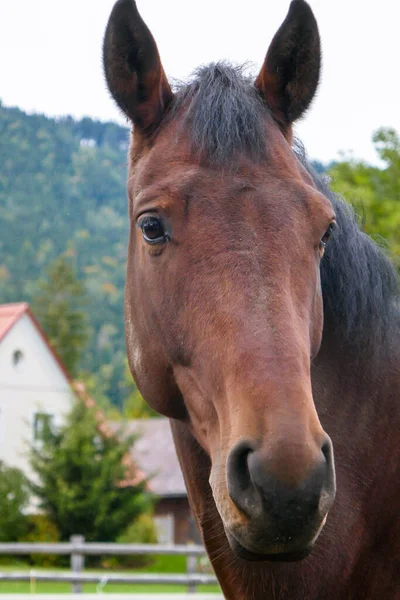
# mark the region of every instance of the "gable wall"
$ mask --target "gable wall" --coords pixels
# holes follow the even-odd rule
[[[36,412],[44,412],[53,415],[56,424],[62,422],[63,416],[70,408],[73,395],[69,382],[30,318],[25,313],[0,342],[0,460],[11,466],[15,466],[23,470],[27,476],[32,476],[27,456],[27,444],[33,441],[34,416]],[[14,353],[18,350],[23,354],[18,364],[14,364]]]

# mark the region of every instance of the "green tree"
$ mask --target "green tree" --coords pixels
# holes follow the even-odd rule
[[[88,339],[88,333],[87,316],[82,309],[85,303],[85,289],[83,283],[77,279],[74,270],[65,256],[61,256],[49,266],[47,278],[39,282],[37,286],[37,294],[33,300],[33,310],[53,346],[61,358],[68,371],[72,376],[76,376],[79,370],[81,356]]]
[[[72,534],[83,534],[88,541],[115,541],[132,521],[152,507],[152,498],[146,490],[145,480],[136,481],[136,473],[132,473],[133,466],[127,465],[125,459],[134,441],[133,437],[121,437],[111,432],[94,407],[90,407],[81,400],[77,400],[66,420],[66,424],[57,430],[50,427],[40,433],[38,442],[31,447],[31,463],[40,483],[31,482],[32,491],[39,500],[41,508],[60,533],[61,540],[67,540]]]
[[[29,502],[30,494],[28,483],[24,475],[19,469],[6,466],[1,460],[0,463],[0,542],[9,542],[16,541],[24,536],[28,529],[28,521],[25,512]]]
[[[361,161],[346,159],[334,164],[329,173],[332,178],[332,186],[334,190],[340,193],[355,206],[363,221],[364,231],[379,241],[382,237],[386,241],[391,251],[400,257],[400,136],[392,129],[385,128],[377,131],[374,135],[373,139],[377,153],[384,167],[373,166]]]

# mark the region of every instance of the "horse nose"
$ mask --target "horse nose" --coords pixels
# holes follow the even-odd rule
[[[290,464],[286,465],[281,460],[279,468],[269,469],[271,462],[263,449],[255,449],[251,443],[243,442],[238,443],[229,454],[227,468],[228,491],[233,502],[249,519],[267,519],[277,525],[281,535],[294,536],[309,523],[324,518],[333,501],[335,488],[332,444],[330,438],[326,436],[319,450],[303,469],[304,476],[294,478],[290,478]]]

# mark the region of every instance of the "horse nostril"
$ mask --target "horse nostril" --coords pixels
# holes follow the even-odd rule
[[[243,491],[247,489],[251,482],[248,466],[248,455],[253,451],[249,444],[245,442],[241,442],[231,452],[228,459],[228,480],[232,478],[238,490]]]
[[[321,451],[324,457],[327,464],[328,464],[328,466],[332,459],[332,444],[331,439],[327,436],[324,441],[321,447]]]
[[[248,464],[248,457],[254,450],[248,442],[241,442],[230,452],[227,463],[227,477],[228,491],[231,498],[238,508],[244,512],[248,513],[247,505],[252,495],[252,484]]]

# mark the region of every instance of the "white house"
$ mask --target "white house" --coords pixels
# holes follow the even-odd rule
[[[11,466],[19,467],[28,477],[32,476],[27,453],[28,444],[32,443],[45,422],[50,420],[56,425],[62,422],[63,416],[69,411],[74,394],[69,376],[47,339],[26,303],[0,305],[0,460]]]

